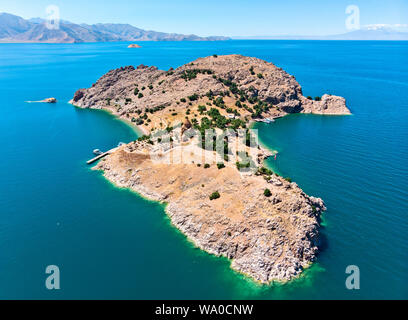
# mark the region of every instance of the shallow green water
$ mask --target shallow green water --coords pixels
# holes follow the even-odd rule
[[[237,41],[193,43],[144,43],[140,50],[126,50],[127,44],[34,45],[0,45],[1,144],[0,171],[0,298],[67,298],[212,299],[247,298],[261,299],[368,298],[408,298],[407,178],[406,165],[408,154],[407,102],[404,98],[408,88],[408,45],[399,42]],[[272,159],[267,163],[284,176],[291,176],[308,194],[324,198],[328,209],[322,231],[322,249],[317,262],[298,279],[284,285],[259,286],[231,270],[228,260],[211,256],[195,248],[171,225],[160,204],[148,201],[129,191],[116,188],[84,164],[95,148],[107,149],[122,141],[126,142],[136,138],[137,134],[133,129],[104,112],[77,109],[67,103],[77,88],[88,86],[107,71],[120,66],[145,64],[167,69],[213,53],[239,53],[258,57],[273,62],[296,76],[306,95],[320,95],[326,92],[345,96],[354,115],[346,117],[329,117],[298,115],[283,118],[270,125],[258,124],[261,141],[280,152],[276,161]],[[361,291],[350,291],[345,288],[345,267],[350,264],[359,265],[361,272]],[[45,267],[51,264],[59,265],[61,272],[61,291],[45,290]],[[27,100],[38,100],[54,95],[60,101],[55,105],[23,103]]]

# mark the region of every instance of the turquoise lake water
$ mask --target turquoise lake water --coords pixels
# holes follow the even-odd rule
[[[126,43],[82,44],[68,45],[0,44],[0,151],[0,298],[72,299],[329,299],[408,298],[408,180],[407,176],[408,144],[408,42],[289,41],[229,41],[225,42],[144,42],[141,49],[128,50]],[[276,160],[268,160],[269,165],[284,176],[289,176],[310,195],[322,197],[328,208],[323,218],[322,247],[317,262],[299,278],[284,285],[259,286],[231,270],[228,260],[211,256],[195,248],[170,224],[161,205],[143,199],[130,191],[116,188],[85,164],[95,148],[105,149],[136,138],[137,132],[105,112],[77,109],[67,103],[78,88],[88,87],[110,69],[128,65],[155,65],[165,70],[214,53],[221,54],[237,53],[265,59],[293,74],[302,86],[305,95],[315,96],[329,93],[344,96],[353,116],[290,115],[269,125],[257,125],[261,142],[280,152]],[[58,265],[61,273],[61,291],[50,291],[44,287],[46,265]],[[361,290],[349,291],[345,286],[347,265],[358,265],[361,275]],[[57,105],[24,103],[28,100],[39,100],[51,96],[58,98]]]

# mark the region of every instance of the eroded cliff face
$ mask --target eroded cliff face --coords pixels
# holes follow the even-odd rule
[[[289,113],[350,114],[342,97],[324,95],[319,102],[302,96],[302,90],[295,78],[276,66],[263,60],[236,55],[201,58],[174,70],[164,71],[141,65],[136,68],[130,66],[110,71],[98,80],[91,88],[77,90],[71,102],[79,107],[109,110],[119,117],[133,122],[149,136],[121,147],[101,161],[95,168],[104,172],[105,177],[120,186],[130,188],[151,199],[168,203],[166,210],[173,224],[200,248],[212,254],[224,256],[232,260],[232,268],[264,283],[276,280],[284,281],[295,277],[317,257],[319,238],[319,217],[325,206],[321,199],[308,196],[295,183],[291,183],[263,168],[263,160],[272,154],[259,146],[248,146],[244,134],[240,137],[234,133],[226,140],[233,140],[235,147],[229,149],[227,157],[219,157],[214,149],[207,150],[199,146],[200,137],[193,135],[180,139],[177,143],[170,138],[164,144],[161,137],[151,133],[161,132],[170,136],[175,130],[180,134],[195,129],[199,132],[208,127],[213,128],[220,134],[231,128],[245,130],[253,120],[285,116]],[[254,168],[243,173],[238,169],[243,157],[242,152],[249,154]],[[210,195],[217,190],[219,198],[211,200]],[[225,167],[217,168],[221,162]]]

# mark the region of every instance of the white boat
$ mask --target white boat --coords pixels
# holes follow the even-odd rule
[[[104,153],[99,149],[95,149],[94,151],[93,149],[93,153],[96,155],[100,155]]]

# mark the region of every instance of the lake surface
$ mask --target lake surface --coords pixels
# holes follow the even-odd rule
[[[74,44],[0,44],[0,144],[0,299],[72,299],[329,299],[408,298],[408,173],[407,169],[408,149],[408,42],[288,41],[228,41],[224,42],[143,42],[141,49],[127,49],[127,43]],[[268,165],[284,176],[289,176],[310,195],[322,197],[329,208],[323,217],[322,249],[316,263],[299,278],[284,285],[259,286],[231,270],[226,259],[213,257],[195,248],[171,225],[162,205],[148,201],[127,190],[116,188],[85,164],[95,148],[106,149],[137,138],[137,132],[105,112],[78,109],[68,104],[76,89],[89,86],[110,69],[128,65],[155,65],[165,70],[214,53],[221,54],[237,53],[265,59],[293,74],[302,86],[305,95],[315,96],[330,93],[346,97],[353,116],[291,115],[268,125],[257,124],[261,141],[269,147],[280,151],[277,160],[269,159]],[[44,287],[47,265],[58,265],[61,273],[61,291],[50,291]],[[345,270],[348,265],[358,265],[361,275],[361,290],[347,291]],[[57,105],[24,103],[28,100],[39,100],[52,96],[58,99]]]

